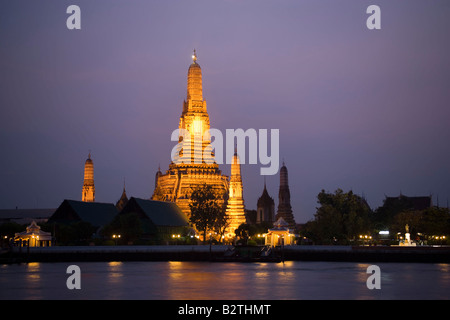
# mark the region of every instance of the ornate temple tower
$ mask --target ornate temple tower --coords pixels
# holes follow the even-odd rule
[[[188,70],[187,81],[187,97],[183,104],[182,113],[179,122],[179,142],[172,152],[172,161],[168,169],[165,174],[158,172],[155,179],[156,186],[152,196],[152,200],[174,201],[186,215],[190,218],[190,210],[189,206],[191,193],[193,189],[204,184],[211,185],[216,192],[225,200],[228,192],[228,180],[227,176],[222,174],[214,158],[214,154],[210,148],[210,137],[208,133],[210,126],[209,116],[207,112],[206,102],[203,98],[202,83],[202,75],[201,68],[197,61],[197,56],[195,50],[192,59],[193,61]]]
[[[281,216],[288,224],[290,229],[295,229],[296,225],[292,211],[290,200],[290,192],[288,182],[288,171],[283,161],[283,165],[280,170],[280,179],[279,198],[279,202],[277,214],[275,218],[277,221]]]
[[[229,194],[226,212],[228,219],[229,225],[226,232],[234,236],[234,232],[242,223],[246,223],[245,209],[243,197],[243,186],[242,182],[239,157],[236,150],[235,151],[231,166],[231,173],[229,187]]]
[[[272,197],[270,197],[266,188],[266,183],[264,183],[264,189],[262,194],[260,198],[258,199],[257,204],[257,212],[256,223],[259,224],[263,222],[266,222],[273,223],[274,221],[275,212],[274,207],[274,201]]]
[[[94,175],[94,167],[93,162],[91,158],[90,151],[88,157],[88,158],[85,163],[84,174],[84,181],[82,191],[82,201],[87,202],[94,202],[95,200],[95,196]]]

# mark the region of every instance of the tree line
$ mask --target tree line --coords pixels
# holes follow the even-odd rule
[[[406,224],[413,240],[427,244],[450,244],[450,209],[432,206],[419,210],[412,208],[407,197],[399,197],[399,201],[391,202],[387,201],[379,208],[372,210],[364,198],[350,191],[346,192],[338,188],[333,194],[322,190],[317,197],[318,206],[314,218],[303,225],[297,230],[298,238],[298,243],[321,244],[339,244],[344,245],[359,244],[361,240],[365,242],[377,243],[383,240],[385,244],[397,244],[400,237],[404,236]],[[109,224],[103,227],[99,232],[100,238],[92,238],[96,232],[95,228],[87,222],[81,221],[68,225],[61,224],[55,225],[41,224],[42,230],[51,232],[58,240],[58,244],[68,245],[79,244],[88,244],[93,241],[97,244],[104,244],[104,240],[109,240],[110,244],[114,244],[111,236],[116,233],[121,235],[120,243],[133,243],[138,244],[142,235],[141,221],[135,213],[124,215],[119,215]],[[214,239],[221,243],[229,223],[226,213],[227,200],[226,195],[217,193],[211,186],[205,184],[192,191],[189,218],[192,227],[185,229],[184,238],[191,243],[196,243],[196,239],[189,240],[187,236],[195,227],[204,242]],[[258,244],[264,244],[263,240],[256,237],[266,232],[272,226],[269,222],[257,225],[243,224],[235,231],[236,239],[242,239],[245,243],[249,240]],[[14,233],[23,231],[23,227],[14,223],[7,223],[0,226],[0,234],[13,237]],[[382,239],[378,231],[389,231],[389,236]],[[168,239],[159,239],[158,243]]]
[[[389,231],[389,236],[384,237],[387,243],[395,244],[405,233],[405,226],[408,225],[412,240],[429,244],[450,244],[448,237],[450,233],[450,213],[448,208],[441,208],[432,206],[419,210],[413,208],[406,197],[394,202],[385,201],[383,205],[375,210],[371,209],[364,198],[350,191],[345,193],[342,189],[338,189],[333,193],[322,191],[317,195],[318,205],[313,219],[301,227],[300,232],[302,239],[317,244],[356,244],[362,240],[374,243],[382,241],[379,231]]]

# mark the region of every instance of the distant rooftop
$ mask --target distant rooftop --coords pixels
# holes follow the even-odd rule
[[[15,222],[21,224],[29,224],[34,220],[37,222],[46,222],[50,217],[56,210],[56,208],[44,209],[21,209],[17,208],[15,209],[0,209],[0,224],[8,222]]]
[[[432,201],[432,196],[419,196],[409,197],[402,194],[396,197],[388,197],[387,195],[384,201],[384,206],[402,206],[412,210],[423,210],[429,208],[433,206]]]
[[[87,202],[65,199],[54,213],[49,220],[49,222],[70,223],[76,221],[83,221],[88,222],[95,226],[99,227],[110,223],[118,212],[114,204],[110,203]]]

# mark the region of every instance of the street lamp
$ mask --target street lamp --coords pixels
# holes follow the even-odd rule
[[[172,239],[174,240],[174,244],[177,244],[178,242],[177,238],[178,239],[182,236],[179,234],[172,234]]]
[[[117,240],[122,236],[119,234],[117,235],[115,234],[114,233],[113,237],[115,241],[115,245],[117,245]]]

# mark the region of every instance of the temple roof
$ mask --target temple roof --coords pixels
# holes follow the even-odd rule
[[[9,222],[13,221],[20,224],[30,223],[34,220],[45,221],[55,212],[56,208],[51,208],[47,209],[0,209],[0,223],[5,222]]]
[[[128,201],[128,198],[126,194],[125,186],[124,185],[123,192],[120,199],[117,201],[116,206],[117,210],[120,211],[122,210]]]
[[[273,223],[274,227],[268,230],[269,232],[278,231],[285,231],[289,232],[289,224],[281,217],[275,222]]]
[[[281,217],[275,222],[274,221],[274,226],[281,227],[286,227],[290,225]]]
[[[49,232],[42,231],[40,226],[38,226],[34,220],[33,220],[31,224],[25,228],[27,230],[19,233],[15,233],[15,237],[19,237],[32,236],[30,235],[36,236],[40,236],[38,237],[42,239],[40,240],[50,240],[51,238],[51,233]]]
[[[127,204],[120,214],[139,211],[141,218],[148,218],[152,221],[154,225],[159,226],[187,226],[189,222],[187,218],[176,204],[172,202],[157,201],[153,200],[148,200],[132,197],[131,197]]]
[[[114,204],[110,203],[88,202],[69,200],[65,199],[55,212],[49,219],[48,223],[54,222],[69,223],[75,221],[85,221],[97,227],[103,226],[111,222],[117,214],[118,212]]]
[[[272,197],[270,197],[266,188],[266,185],[264,185],[264,189],[262,194],[260,198],[258,199],[257,203],[257,207],[264,207],[274,205],[274,201]]]
[[[402,207],[407,210],[423,210],[432,207],[432,196],[419,196],[409,197],[401,194],[397,197],[390,197],[386,196],[383,206],[397,206]]]

